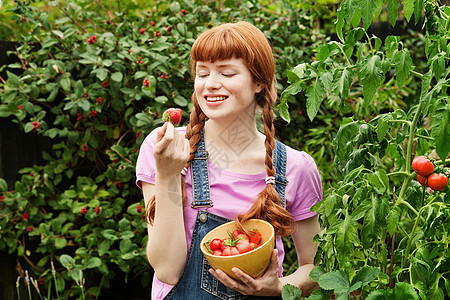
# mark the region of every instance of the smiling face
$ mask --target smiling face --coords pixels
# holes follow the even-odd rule
[[[249,70],[245,65],[242,59],[233,58],[226,60],[218,60],[214,62],[207,62],[201,61],[197,62],[195,72],[195,82],[194,86],[196,98],[200,107],[207,117],[213,120],[223,120],[232,121],[241,115],[239,114],[246,113],[253,116],[256,107],[255,94],[262,90],[262,85],[254,81]]]

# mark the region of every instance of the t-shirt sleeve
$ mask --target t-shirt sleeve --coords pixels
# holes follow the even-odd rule
[[[289,194],[292,195],[291,199],[287,199],[287,208],[293,217],[295,221],[306,219],[316,215],[316,212],[311,211],[312,206],[322,200],[323,193],[322,190],[322,184],[319,172],[313,158],[308,153],[290,149],[287,164],[289,171],[287,175],[289,181],[288,186],[290,185],[291,190]]]
[[[136,183],[140,189],[142,188],[141,181],[146,182],[151,184],[155,184],[155,177],[156,169],[155,162],[153,154],[153,150],[156,138],[156,128],[145,138],[140,148],[138,157],[136,165]]]

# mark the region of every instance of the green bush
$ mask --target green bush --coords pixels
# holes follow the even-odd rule
[[[218,23],[246,19],[262,29],[272,43],[277,64],[277,77],[280,91],[287,86],[286,71],[313,54],[313,50],[325,38],[322,32],[309,28],[315,22],[308,10],[312,3],[264,5],[256,1],[243,1],[236,7],[235,2],[173,1],[162,4],[155,4],[138,14],[132,13],[136,8],[132,3],[119,9],[113,5],[105,7],[96,2],[78,0],[66,5],[54,1],[39,9],[20,1],[10,14],[25,33],[19,37],[19,48],[10,54],[19,58],[20,62],[6,66],[7,77],[0,87],[0,117],[12,119],[25,133],[36,133],[49,139],[52,150],[44,153],[45,164],[20,169],[21,179],[9,187],[4,179],[0,179],[0,250],[16,254],[26,269],[44,281],[43,294],[55,295],[55,286],[58,297],[84,297],[88,295],[98,296],[102,289],[109,289],[112,280],[117,276],[124,278],[140,278],[143,286],[150,284],[151,270],[145,258],[146,232],[142,195],[134,183],[135,165],[140,145],[147,134],[162,123],[160,116],[167,107],[183,107],[183,121],[187,122],[192,84],[189,72],[189,50],[198,33]],[[291,120],[306,125],[300,136],[306,135],[310,122],[294,110]],[[299,147],[304,143],[303,139],[291,136],[285,141]],[[288,136],[283,131],[284,120],[278,119],[281,137]],[[288,100],[302,110],[301,105],[294,96]],[[79,278],[93,278],[84,282]]]

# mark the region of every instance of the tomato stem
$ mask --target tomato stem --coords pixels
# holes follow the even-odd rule
[[[407,176],[411,176],[411,173],[409,173],[401,171],[396,171],[398,172],[392,172],[387,174],[387,176],[394,176],[401,175],[407,177]]]

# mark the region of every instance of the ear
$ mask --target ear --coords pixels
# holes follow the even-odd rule
[[[256,83],[255,89],[255,93],[259,93],[263,90],[264,86],[264,84],[260,83]]]

